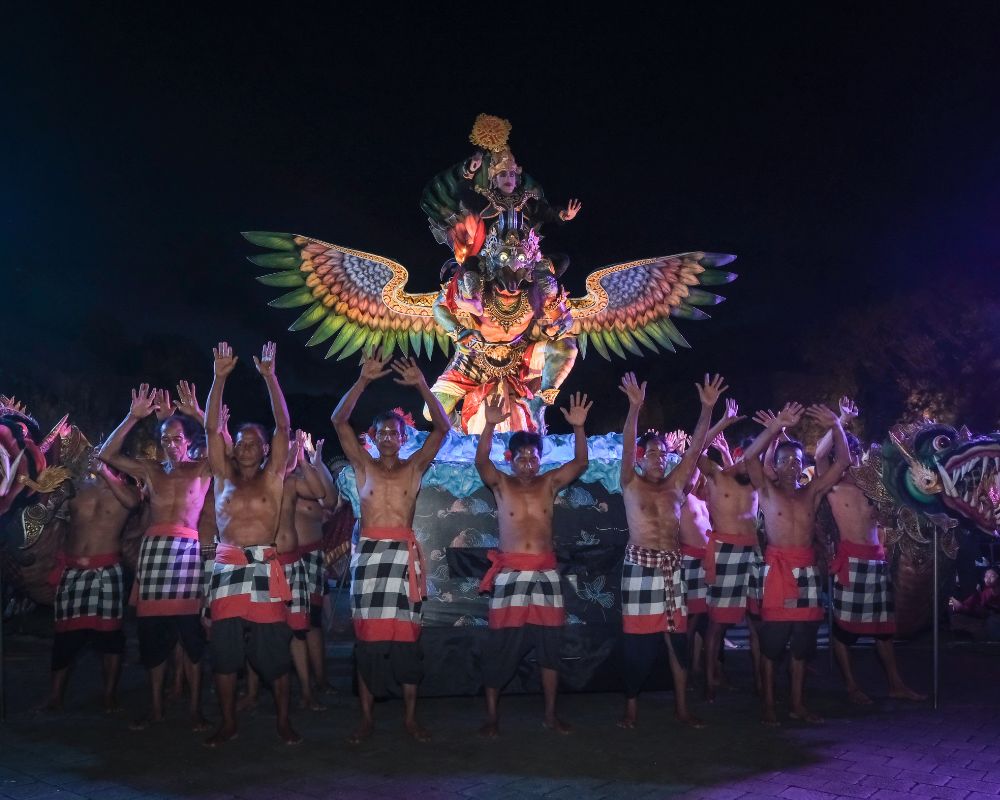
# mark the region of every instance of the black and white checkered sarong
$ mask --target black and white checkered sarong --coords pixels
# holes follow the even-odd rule
[[[315,605],[322,604],[322,598],[325,592],[325,583],[324,552],[322,547],[302,552],[302,559],[305,571],[310,602]]]
[[[861,559],[848,557],[848,585],[842,584],[838,575],[834,574],[833,603],[834,618],[846,630],[858,633],[892,633],[895,628],[894,605],[889,566],[886,561]]]
[[[661,554],[667,557],[666,565],[650,566],[640,563],[643,552],[656,552],[630,545],[626,550],[622,573],[621,588],[623,627],[625,633],[651,633],[650,625],[657,619],[656,628],[663,632],[684,632],[686,628],[687,607],[682,572],[680,568],[681,557],[679,551],[666,551]]]
[[[137,571],[138,593],[138,614],[143,615],[149,613],[156,614],[158,604],[163,605],[165,614],[199,613],[204,595],[204,578],[203,563],[198,539],[166,535],[146,535],[141,541]]]
[[[715,547],[715,580],[708,585],[707,602],[710,615],[723,621],[739,622],[747,610],[755,612],[759,609],[762,593],[762,556],[756,546],[738,545],[710,540],[707,547]]]
[[[422,602],[411,602],[409,595],[409,553],[407,543],[402,541],[361,537],[351,563],[352,577],[351,593],[353,616],[357,627],[358,621],[379,620],[394,620],[402,623],[420,625]]]
[[[102,630],[115,629],[120,627],[124,611],[124,585],[122,565],[117,563],[109,566],[98,568],[87,568],[67,567],[63,572],[56,591],[55,600],[55,627],[57,632],[70,629],[91,628]]]

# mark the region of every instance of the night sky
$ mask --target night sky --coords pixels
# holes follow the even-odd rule
[[[431,291],[447,251],[433,242],[417,203],[429,177],[472,153],[466,136],[481,111],[510,119],[512,150],[557,206],[574,196],[584,203],[578,219],[546,238],[545,247],[571,254],[566,284],[577,295],[588,272],[614,262],[697,249],[736,253],[738,278],[709,322],[678,323],[693,351],[607,364],[593,351],[565,384],[598,394],[597,428],[620,424],[626,404],[610,386],[627,367],[639,371],[679,426],[697,414],[692,382],[706,369],[723,371],[746,406],[775,404],[773,376],[804,371],[802,347],[830,335],[839,314],[923,288],[940,290],[942,314],[961,315],[948,296],[959,281],[995,296],[1000,259],[999,4],[971,2],[944,4],[672,4],[652,16],[611,5],[601,14],[482,5],[346,13],[341,5],[290,5],[267,16],[173,4],[19,4],[5,9],[4,123],[0,128],[0,238],[6,302],[0,363],[0,392],[14,390],[45,413],[89,402],[94,438],[127,412],[129,384],[193,378],[204,397],[211,379],[211,345],[227,337],[245,364],[230,386],[235,419],[267,417],[251,357],[268,338],[278,341],[278,372],[290,394],[293,421],[322,432],[329,409],[355,376],[355,360],[324,362],[325,346],[306,351],[307,334],[286,332],[298,313],[265,307],[281,291],[258,285],[241,230],[291,231],[390,256],[408,267],[413,291]],[[387,385],[374,392],[359,417],[387,403],[417,404]],[[429,382],[444,368],[440,355],[426,368]]]

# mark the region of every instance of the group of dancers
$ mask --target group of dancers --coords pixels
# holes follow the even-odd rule
[[[134,591],[140,659],[150,674],[151,712],[137,727],[163,719],[166,663],[176,648],[190,692],[190,713],[195,729],[208,729],[200,705],[201,659],[208,646],[222,721],[205,743],[217,747],[237,734],[237,679],[242,670],[272,686],[279,736],[290,745],[301,740],[290,721],[290,673],[296,669],[306,706],[318,706],[312,692],[324,684],[321,607],[323,586],[322,521],[339,499],[319,443],[293,429],[275,370],[275,344],[268,343],[254,363],[267,388],[274,419],[273,434],[254,422],[238,425],[231,439],[222,393],[238,359],[225,341],[214,349],[214,380],[203,413],[191,385],[180,382],[177,401],[145,385],[134,391],[128,415],[97,452],[101,462],[70,501],[70,532],[59,569],[50,707],[60,707],[72,658],[90,640],[104,656],[105,705],[112,708],[123,649],[124,579],[120,556],[121,530],[130,511],[147,499],[150,523],[142,539]],[[619,387],[628,400],[621,465],[621,484],[629,532],[621,580],[625,706],[621,727],[637,725],[637,699],[666,641],[678,720],[695,728],[705,724],[687,709],[688,666],[703,667],[708,701],[722,682],[719,656],[727,627],[748,620],[763,723],[776,726],[775,667],[791,652],[790,718],[812,723],[822,721],[804,702],[806,662],[815,652],[824,581],[813,547],[818,503],[827,496],[840,534],[833,562],[833,646],[852,702],[870,702],[853,677],[849,647],[861,634],[874,636],[893,697],[922,700],[901,678],[891,645],[894,626],[890,576],[873,509],[847,469],[860,461],[861,447],[843,426],[858,410],[844,397],[838,414],[825,407],[788,404],[778,413],[759,412],[754,418],[764,429],[734,460],[722,432],[743,418],[731,399],[715,425],[711,416],[727,388],[719,375],[695,385],[701,411],[689,439],[637,429],[647,387],[628,372]],[[351,599],[361,723],[349,739],[358,744],[374,732],[374,702],[389,681],[402,686],[405,731],[420,741],[430,738],[415,714],[422,666],[420,639],[426,572],[412,525],[422,478],[450,429],[448,416],[413,359],[390,360],[378,352],[364,358],[358,378],[333,411],[332,423],[355,476],[360,502],[360,533],[351,562]],[[583,474],[588,464],[585,422],[593,402],[578,392],[561,411],[576,437],[573,460],[540,473],[543,437],[523,430],[510,435],[504,471],[489,459],[494,430],[510,416],[509,400],[497,394],[488,400],[474,465],[496,499],[500,543],[479,588],[489,595],[489,630],[483,655],[487,737],[499,735],[499,695],[531,650],[541,670],[545,726],[564,734],[571,729],[557,714],[561,634],[566,614],[552,540],[555,495]],[[402,459],[407,424],[397,412],[380,413],[368,430],[376,455],[363,446],[349,419],[368,384],[390,375],[421,394],[433,427],[417,451]],[[153,412],[165,418],[159,426],[162,460],[132,458],[123,451],[127,434]],[[806,414],[827,431],[815,447],[815,475],[804,481],[805,447],[786,434]],[[205,425],[205,454],[195,451],[185,416]],[[668,470],[670,451],[681,451],[680,463]],[[766,547],[758,537],[758,508],[764,523]]]

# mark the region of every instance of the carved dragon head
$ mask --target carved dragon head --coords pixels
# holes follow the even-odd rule
[[[991,534],[996,527],[995,515],[1000,505],[1000,433],[974,436],[965,426],[960,429],[934,422],[894,426],[882,450],[882,477],[885,486],[898,502],[931,518],[948,519],[970,530],[980,530]]]

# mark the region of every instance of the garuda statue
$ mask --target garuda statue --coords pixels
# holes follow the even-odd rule
[[[559,281],[569,262],[564,255],[542,253],[542,225],[569,223],[582,207],[573,199],[560,211],[549,205],[539,184],[523,171],[508,147],[509,122],[480,114],[469,139],[479,148],[471,158],[433,177],[422,194],[421,205],[436,241],[452,251],[439,278],[445,281],[436,292],[407,292],[408,270],[392,259],[299,235],[256,231],[242,234],[251,242],[274,251],[249,257],[256,266],[279,270],[257,278],[261,283],[290,290],[270,303],[274,308],[306,308],[289,329],[301,330],[316,326],[307,347],[333,340],[325,356],[344,359],[359,351],[433,353],[435,342],[446,355],[454,348],[449,365],[431,388],[463,433],[481,431],[484,398],[497,393],[507,396],[511,416],[501,427],[512,430],[544,430],[544,409],[553,403],[578,354],[586,356],[590,344],[602,357],[635,355],[690,346],[672,320],[709,318],[699,307],[718,304],[723,298],[700,287],[724,285],[737,276],[720,268],[735,260],[733,255],[694,252],[629,261],[602,268],[587,276],[585,296],[570,297]]]

